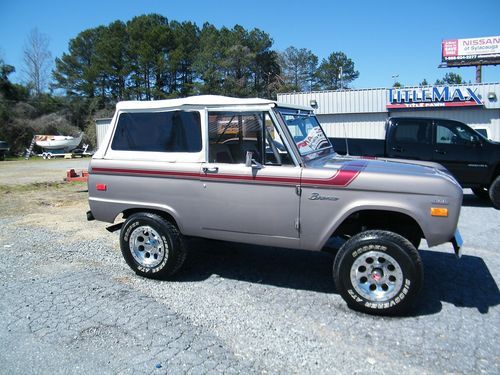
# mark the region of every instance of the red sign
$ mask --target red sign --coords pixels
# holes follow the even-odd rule
[[[399,109],[403,108],[407,109],[412,108],[419,108],[454,107],[462,107],[477,106],[478,104],[468,101],[470,102],[441,102],[419,103],[407,103],[387,104],[386,107],[388,109]]]

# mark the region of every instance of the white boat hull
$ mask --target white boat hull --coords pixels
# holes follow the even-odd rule
[[[84,134],[82,133],[77,137],[53,135],[35,135],[35,141],[36,145],[44,149],[49,150],[64,150],[66,153],[76,148],[80,143]]]

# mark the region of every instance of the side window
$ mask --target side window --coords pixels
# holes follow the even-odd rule
[[[454,134],[448,127],[441,125],[437,125],[436,128],[436,143],[441,144],[449,144],[453,143],[454,139]]]
[[[478,136],[463,124],[456,122],[441,121],[437,124],[436,129],[436,143],[441,144],[457,144],[464,145],[471,144],[473,139]]]
[[[426,121],[404,120],[400,120],[396,125],[394,133],[394,141],[397,143],[429,143],[430,138],[429,133],[429,129],[428,122]]]
[[[247,151],[253,152],[253,158],[262,164],[263,136],[263,112],[248,113],[228,112],[209,112],[209,124],[208,128],[209,136],[209,162],[230,163],[244,163]]]
[[[247,151],[251,151],[255,160],[263,164],[272,165],[293,164],[282,139],[268,113],[262,112],[247,112],[243,113],[233,112],[209,112],[209,162],[224,163],[231,163],[236,164],[245,162]]]
[[[265,165],[293,165],[293,162],[286,147],[284,142],[275,125],[267,112],[265,115]]]
[[[200,112],[174,111],[168,112],[133,112],[120,114],[111,147],[113,150],[130,151],[165,152],[199,152],[202,148]]]

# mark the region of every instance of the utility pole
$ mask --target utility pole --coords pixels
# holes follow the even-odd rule
[[[482,79],[482,66],[480,65],[476,65],[476,83],[481,83]]]
[[[343,87],[343,79],[342,81],[343,69],[341,65],[340,68],[339,75],[338,77],[340,81],[340,88],[342,91]]]

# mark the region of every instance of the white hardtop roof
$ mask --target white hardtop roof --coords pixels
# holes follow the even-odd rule
[[[151,101],[122,101],[117,103],[116,108],[118,110],[154,109],[173,108],[185,106],[212,107],[231,106],[231,107],[240,106],[266,105],[275,106],[275,105],[288,108],[294,108],[304,110],[311,110],[313,108],[277,102],[265,99],[255,98],[238,98],[215,95],[199,95],[176,99],[170,99]]]

